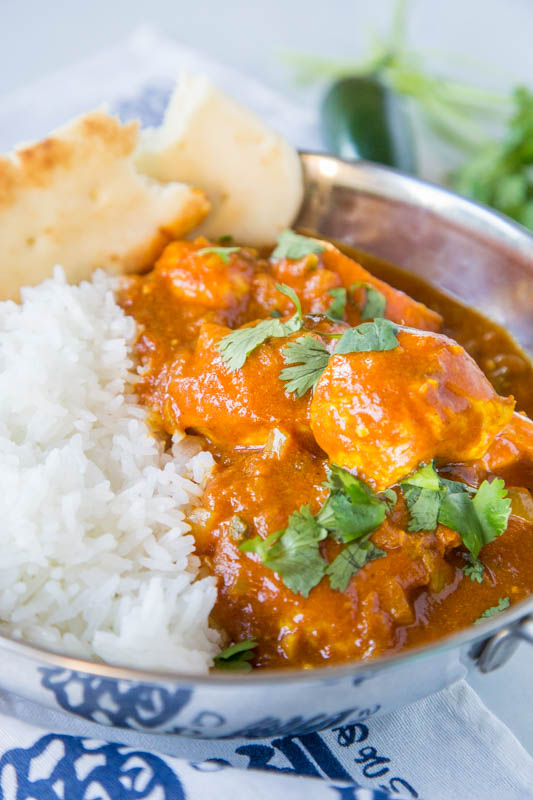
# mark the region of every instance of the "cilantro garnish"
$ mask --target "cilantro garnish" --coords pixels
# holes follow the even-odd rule
[[[507,527],[511,504],[503,480],[495,479],[489,483],[485,479],[476,492],[462,483],[440,478],[432,465],[425,465],[401,484],[410,516],[408,527],[409,531],[434,530],[439,522],[458,532],[465,546],[476,560],[482,547],[504,533]]]
[[[197,253],[201,255],[213,253],[219,256],[225,263],[229,263],[230,257],[231,254],[240,250],[241,248],[236,246],[232,247],[226,247],[210,246],[198,250]]]
[[[363,542],[354,541],[347,545],[342,551],[329,565],[326,570],[330,583],[331,588],[344,592],[354,574],[366,564],[379,558],[386,556],[385,552],[374,545],[371,541],[366,540]]]
[[[380,351],[393,350],[398,344],[397,334],[398,328],[393,323],[385,319],[379,318],[371,322],[367,322],[345,331],[334,350],[334,354],[345,354],[361,352]]]
[[[338,321],[343,320],[345,313],[347,298],[347,290],[343,287],[329,289],[328,294],[334,299],[330,306],[326,315],[327,318],[333,321]]]
[[[439,513],[439,522],[457,531],[460,535],[464,544],[471,553],[477,558],[482,547],[504,533],[507,527],[511,504],[503,480],[495,479],[490,483],[485,480],[480,486],[473,498],[466,492],[449,493],[444,498]]]
[[[503,597],[505,598],[500,598],[497,605],[489,608],[484,611],[479,618],[474,621],[474,624],[479,624],[492,617],[497,615],[507,609],[510,605],[510,601],[509,597]]]
[[[235,643],[221,651],[214,659],[214,664],[217,669],[222,670],[230,670],[246,672],[251,671],[252,666],[249,662],[253,657],[253,650],[259,643],[253,639],[249,639],[238,643]]]
[[[276,259],[286,258],[295,260],[300,259],[311,253],[318,254],[322,253],[325,248],[325,244],[321,241],[300,235],[289,229],[286,229],[279,234],[277,246],[271,254],[271,258]]]
[[[330,355],[322,343],[314,337],[307,335],[289,343],[282,353],[285,363],[291,365],[280,372],[280,379],[287,382],[286,394],[295,393],[296,397],[300,397],[316,385],[328,363]],[[366,323],[347,330],[341,335],[338,343],[333,351],[333,355],[361,352],[390,350],[397,346],[396,327],[387,320],[378,319],[373,322]]]
[[[370,284],[366,282],[356,282],[350,286],[350,292],[359,287],[364,287],[365,291],[365,301],[361,311],[361,321],[370,320],[384,317],[386,306],[386,298],[382,293]],[[327,291],[334,299],[328,310],[326,317],[333,321],[343,320],[345,315],[348,292],[345,288],[334,288]]]
[[[467,562],[462,569],[465,576],[470,577],[472,581],[475,581],[481,584],[483,580],[484,564],[479,559],[474,557],[470,552],[468,555]]]
[[[237,329],[221,339],[217,345],[223,359],[231,371],[235,371],[243,366],[249,354],[269,338],[287,337],[301,329],[303,322],[301,304],[294,290],[283,284],[275,286],[279,291],[289,297],[296,306],[296,313],[285,322],[277,318],[263,320],[256,325]]]
[[[385,519],[386,511],[394,493],[387,493],[387,497],[382,499],[361,481],[342,468],[332,465],[325,485],[330,488],[330,495],[316,516],[312,515],[308,506],[304,506],[291,514],[287,528],[276,532],[263,539],[258,536],[239,545],[242,552],[255,553],[260,557],[263,564],[277,573],[288,588],[307,597],[311,589],[318,584],[325,574],[329,575],[332,589],[348,583],[351,576],[366,563],[386,554],[369,542],[369,536]],[[329,566],[319,551],[319,542],[324,540],[330,534],[337,540],[349,545]]]
[[[331,465],[326,485],[330,488],[330,496],[320,511],[317,517],[318,521],[330,531],[335,539],[347,543],[360,538],[374,531],[384,521],[388,507],[386,502],[382,500],[362,481],[347,471],[335,465]]]
[[[353,284],[350,288],[352,290],[360,287],[364,287],[366,293],[365,298],[365,302],[361,310],[361,320],[367,320],[379,318],[383,318],[385,313],[386,305],[386,299],[384,295],[371,284],[367,282],[358,282]]]
[[[297,398],[302,397],[307,391],[315,386],[328,363],[330,355],[324,345],[316,337],[305,335],[296,340],[289,342],[283,350],[283,358],[286,364],[292,365],[283,369],[279,376],[281,380],[286,382],[285,390],[287,394],[294,393]]]
[[[289,523],[286,529],[275,532],[264,539],[258,536],[243,543],[240,547],[241,551],[258,554],[263,563],[278,574],[288,588],[295,593],[299,593],[307,597],[310,591],[323,577],[327,564],[320,554],[318,545],[327,535],[326,529],[320,525],[310,511],[309,506],[302,506],[299,511],[293,512],[289,518]]]

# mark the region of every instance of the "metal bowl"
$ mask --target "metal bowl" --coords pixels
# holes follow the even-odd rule
[[[533,597],[480,626],[473,627],[426,647],[366,663],[310,670],[261,671],[246,675],[220,674],[203,677],[157,673],[93,663],[63,656],[0,636],[0,689],[35,703],[33,722],[45,721],[50,710],[60,710],[109,726],[203,738],[257,738],[305,734],[331,727],[360,722],[373,715],[385,713],[443,688],[475,669],[488,672],[506,662],[522,638],[533,642]],[[307,193],[296,225],[362,249],[420,275],[506,326],[526,349],[533,351],[533,237],[525,230],[494,213],[442,189],[373,164],[345,162],[327,155],[301,154]]]

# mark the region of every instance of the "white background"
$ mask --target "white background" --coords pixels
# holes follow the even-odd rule
[[[119,40],[143,23],[150,23],[187,44],[210,53],[214,58],[233,66],[298,99],[300,90],[294,86],[282,57],[285,52],[304,52],[357,59],[362,55],[372,27],[383,30],[390,18],[392,3],[387,0],[331,0],[321,3],[311,0],[265,0],[257,2],[158,0],[86,0],[82,2],[44,2],[40,0],[0,0],[0,96],[30,83],[49,72],[62,69]],[[409,42],[426,55],[427,62],[452,75],[468,78],[503,90],[518,82],[533,84],[533,0],[419,0],[411,4]],[[527,748],[533,753],[533,650],[523,644],[510,663],[490,676],[473,675],[471,682],[488,706],[509,725]]]

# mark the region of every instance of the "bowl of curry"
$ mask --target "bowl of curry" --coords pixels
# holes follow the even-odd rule
[[[302,155],[307,194],[294,230],[282,233],[274,249],[259,251],[232,242],[172,241],[149,272],[124,281],[118,298],[140,331],[135,347],[142,370],[137,395],[149,410],[155,435],[166,438],[181,430],[198,437],[217,463],[191,523],[204,572],[217,576],[218,594],[212,619],[230,640],[209,677],[160,675],[70,659],[4,640],[10,653],[12,689],[47,702],[113,725],[134,725],[192,736],[259,736],[310,731],[384,712],[445,686],[477,663],[498,630],[508,656],[520,636],[527,639],[533,587],[533,429],[532,366],[526,351],[532,344],[533,242],[529,234],[495,214],[440,189],[373,165],[345,163],[330,156]],[[73,707],[63,686],[71,680],[82,687],[84,702]],[[98,704],[111,691],[120,714]],[[159,698],[138,715],[147,693]]]

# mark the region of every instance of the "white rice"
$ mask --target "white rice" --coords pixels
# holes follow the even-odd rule
[[[62,270],[57,267],[53,278],[35,288],[23,290],[22,303],[0,302],[0,631],[63,653],[145,668],[206,672],[220,646],[220,635],[209,627],[208,618],[217,595],[214,577],[198,578],[199,562],[185,517],[197,502],[213,461],[188,437],[174,443],[172,454],[165,454],[147,427],[146,413],[131,394],[134,378],[130,349],[135,337],[135,324],[114,301],[114,280],[101,272],[80,286],[67,286]]]

